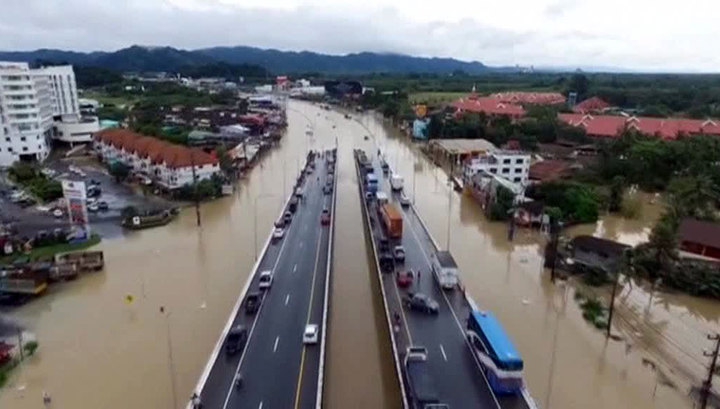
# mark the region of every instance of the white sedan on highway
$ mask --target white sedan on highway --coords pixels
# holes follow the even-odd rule
[[[308,324],[305,328],[303,335],[303,344],[317,344],[319,335],[319,328],[317,324]]]
[[[284,236],[284,229],[280,227],[276,227],[273,231],[273,235],[272,236],[275,241],[281,240]]]

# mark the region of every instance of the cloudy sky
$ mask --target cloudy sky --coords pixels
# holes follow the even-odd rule
[[[100,0],[0,0],[0,50],[27,50],[39,48],[58,48],[82,51],[119,49],[133,44],[166,45],[189,49],[221,45],[246,45],[287,50],[306,50],[335,54],[364,51],[392,52],[424,56],[438,56],[480,61],[490,65],[578,66],[615,67],[659,71],[720,71],[720,0],[446,0],[440,1],[406,0]]]

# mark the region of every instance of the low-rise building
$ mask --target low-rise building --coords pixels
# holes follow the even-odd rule
[[[663,118],[614,115],[595,115],[578,113],[568,114],[562,113],[557,116],[561,121],[572,126],[583,128],[588,136],[599,138],[618,138],[624,131],[631,130],[650,136],[654,136],[664,139],[675,139],[681,135],[694,135],[703,134],[720,136],[720,120],[707,119],[703,120],[680,118]]]
[[[720,260],[720,224],[692,219],[683,219],[678,230],[678,241],[680,250],[688,255],[692,255],[715,260]]]
[[[194,182],[194,178],[198,181],[209,179],[214,175],[220,174],[219,162],[216,157],[196,148],[191,148],[166,142],[159,139],[145,136],[121,128],[112,128],[97,132],[94,136],[94,148],[103,161],[110,163],[118,161],[130,167],[132,171],[148,177],[165,189],[172,190]]]
[[[484,172],[501,177],[511,182],[525,186],[528,182],[530,163],[530,155],[521,151],[515,151],[496,149],[470,158],[465,161],[463,165],[463,177],[464,181],[468,181],[477,173]]]

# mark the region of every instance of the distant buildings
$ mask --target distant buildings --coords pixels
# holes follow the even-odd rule
[[[667,118],[603,115],[596,115],[576,113],[566,114],[558,114],[559,120],[570,125],[583,128],[588,136],[599,138],[618,138],[625,130],[634,130],[645,135],[654,136],[664,139],[675,139],[682,134],[687,135],[707,134],[720,136],[720,121],[708,119],[703,120],[680,118]]]
[[[0,62],[0,167],[6,167],[19,160],[32,161],[42,161],[50,154],[52,138],[65,142],[76,143],[91,141],[92,132],[97,131],[99,126],[96,118],[92,120],[81,117],[77,95],[77,88],[72,66],[56,66],[31,69],[27,63],[11,62]]]
[[[525,114],[524,104],[552,105],[565,103],[565,98],[562,94],[553,92],[513,92],[497,93],[484,97],[479,97],[474,89],[469,96],[454,101],[451,105],[459,113],[465,112],[482,113],[489,116],[507,116],[513,119],[521,119]]]
[[[159,139],[145,136],[124,129],[114,128],[100,131],[94,135],[94,148],[103,161],[111,164],[116,161],[127,165],[136,173],[146,176],[162,187],[168,190],[176,189],[193,182],[193,166],[195,169],[195,176],[198,181],[210,178],[214,175],[220,173],[219,162],[217,158],[196,148],[192,148],[168,143]]]

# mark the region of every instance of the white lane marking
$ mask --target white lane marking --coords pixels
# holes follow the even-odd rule
[[[471,349],[474,360],[478,369],[481,373],[486,384],[492,396],[497,408],[500,409],[501,407],[492,389],[479,361],[473,350],[473,346],[469,342],[466,336],[464,336],[464,330],[445,292],[441,290],[441,293],[460,331],[463,335],[463,339],[466,343],[467,347]],[[410,222],[406,224],[410,227],[410,230],[414,237],[428,265],[432,265],[424,247],[421,243],[418,235],[413,226],[414,222]],[[414,213],[418,212],[415,208],[411,206]],[[417,217],[414,218],[419,221]]]
[[[263,407],[263,401],[261,401],[258,407],[258,409],[262,409]]]
[[[253,333],[262,311],[265,304],[265,298],[264,296],[261,302],[259,310],[256,314],[251,327],[245,347],[244,347],[239,361],[235,371],[236,375],[238,373],[241,367],[252,339]],[[283,240],[282,244],[277,257],[273,266],[272,271],[275,271],[278,264],[284,252],[285,246],[288,241]],[[225,401],[223,405],[223,409],[227,409],[228,404],[232,393],[235,389],[234,385],[231,382]],[[292,229],[292,226],[289,227],[288,234],[290,229]],[[258,270],[260,266],[258,263]]]
[[[277,336],[274,344],[273,353],[275,353],[277,349],[279,341],[279,336]]]
[[[287,294],[286,297],[285,301],[285,305],[288,305],[289,300],[290,296],[290,294]]]
[[[447,357],[446,353],[442,344],[440,344],[440,348],[441,354],[442,354],[445,361],[447,362]]]
[[[296,272],[297,268],[297,264],[295,264],[292,271],[295,272]]]
[[[299,245],[300,249],[301,248],[303,247],[303,243],[305,242],[301,241]]]

